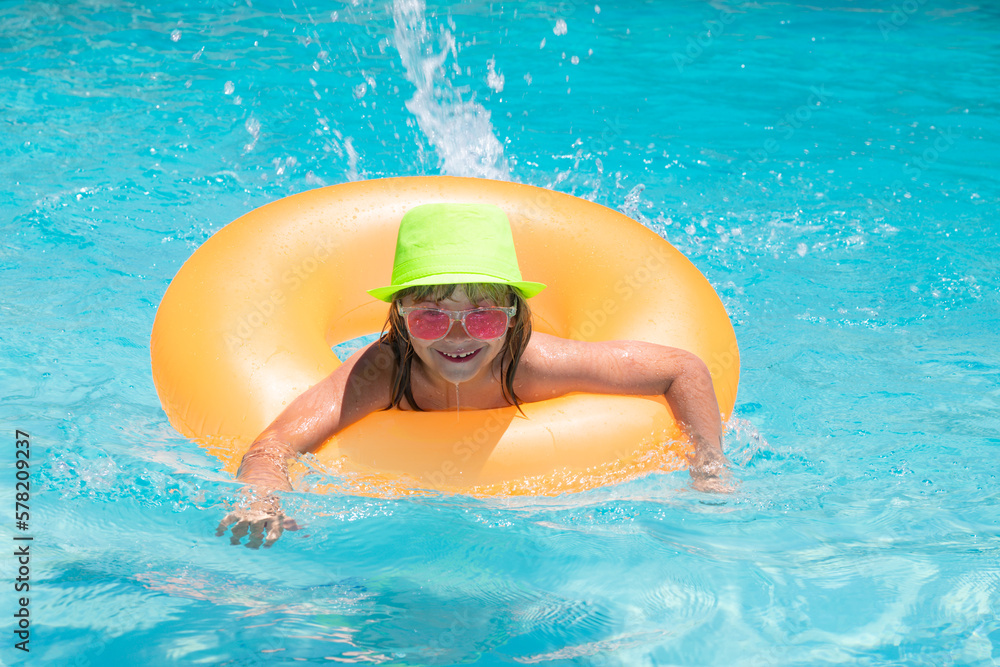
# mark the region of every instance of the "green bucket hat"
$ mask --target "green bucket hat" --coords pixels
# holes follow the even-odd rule
[[[447,284],[486,283],[506,284],[518,289],[525,298],[530,298],[546,287],[541,283],[523,281],[518,265],[509,221],[503,210],[494,205],[476,204],[437,203],[417,206],[407,211],[400,223],[390,286],[367,290],[372,296],[389,303],[395,293],[413,286]]]

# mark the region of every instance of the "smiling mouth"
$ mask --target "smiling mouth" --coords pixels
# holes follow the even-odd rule
[[[469,361],[479,354],[482,348],[469,352],[452,354],[446,353],[440,350],[435,350],[440,355],[447,360],[454,363],[461,363]]]

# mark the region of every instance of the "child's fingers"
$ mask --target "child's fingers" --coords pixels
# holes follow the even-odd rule
[[[250,525],[245,519],[239,521],[232,529],[232,535],[230,541],[232,545],[239,545],[243,537],[247,535]]]
[[[271,547],[277,540],[281,536],[285,519],[281,516],[274,517],[264,525],[267,530],[267,537],[263,544],[265,548]]]
[[[243,537],[250,536],[245,545],[249,548],[258,549],[262,545],[266,548],[272,546],[280,537],[284,530],[300,530],[301,528],[293,518],[286,517],[280,509],[269,506],[264,506],[254,509],[230,512],[221,520],[216,529],[216,536],[222,536],[232,526],[230,543],[234,545],[241,545]]]
[[[216,536],[221,536],[227,531],[228,527],[239,520],[239,516],[235,513],[229,513],[221,520],[216,530]]]

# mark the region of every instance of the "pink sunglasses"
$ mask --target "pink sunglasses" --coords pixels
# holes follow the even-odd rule
[[[502,337],[508,328],[510,319],[517,311],[517,306],[478,308],[469,310],[455,311],[418,306],[404,307],[400,305],[398,309],[399,314],[404,317],[410,335],[421,340],[432,341],[439,340],[447,335],[455,321],[461,322],[469,336],[475,339],[486,341]]]

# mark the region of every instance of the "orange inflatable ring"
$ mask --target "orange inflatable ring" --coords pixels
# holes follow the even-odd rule
[[[391,271],[396,231],[403,212],[416,205],[433,202],[478,202],[499,205],[509,216],[523,276],[550,286],[531,300],[534,330],[586,341],[637,339],[688,349],[703,359],[710,369],[724,420],[732,412],[738,383],[739,357],[734,331],[719,298],[703,275],[669,243],[623,214],[572,196],[516,183],[450,177],[410,177],[341,184],[294,195],[256,209],[215,233],[181,268],[167,290],[156,315],[151,342],[153,378],[165,412],[174,428],[205,446],[233,473],[247,447],[290,401],[333,371],[340,363],[330,347],[382,329],[388,305],[369,296],[365,289],[386,283]],[[514,407],[429,414],[394,410],[374,413],[341,432],[304,460],[317,468],[347,476],[350,488],[380,494],[403,489],[430,489],[479,495],[514,494],[548,495],[591,488],[654,470],[683,468],[683,439],[663,398],[576,394],[523,406],[523,417]]]

